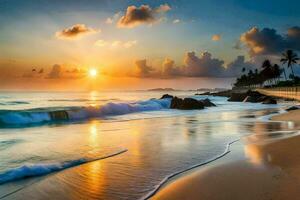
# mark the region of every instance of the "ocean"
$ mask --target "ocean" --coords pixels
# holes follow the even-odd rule
[[[268,116],[282,112],[294,102],[285,102],[274,105],[267,105],[255,103],[228,102],[226,97],[196,96],[190,91],[173,91],[169,93],[181,97],[190,97],[198,99],[208,98],[218,106],[206,108],[202,110],[177,110],[169,109],[171,99],[159,99],[165,92],[134,91],[120,92],[0,92],[0,199],[145,199],[171,176],[191,168],[213,160],[228,153],[226,149],[229,143],[251,134],[267,134],[280,131],[292,131],[294,127],[293,123],[269,121]]]

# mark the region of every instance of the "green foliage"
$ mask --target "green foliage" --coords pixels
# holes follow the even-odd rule
[[[288,63],[287,64],[287,67],[290,68],[292,73],[289,78],[292,80],[287,80],[286,74],[284,68],[279,68],[281,67],[277,64],[272,65],[270,61],[266,60],[262,63],[261,70],[256,69],[254,73],[251,69],[247,74],[243,73],[247,70],[244,68],[242,69],[243,75],[242,76],[237,78],[235,83],[234,86],[237,87],[243,87],[248,86],[246,87],[257,86],[261,86],[266,82],[275,87],[280,86],[280,87],[285,86],[291,86],[300,85],[300,77],[294,76],[293,65],[298,63],[297,62],[300,58],[299,59],[296,53],[295,54],[292,50],[288,50],[282,54],[283,56],[280,61],[284,64]],[[280,78],[282,73],[284,74],[286,81],[280,81]]]

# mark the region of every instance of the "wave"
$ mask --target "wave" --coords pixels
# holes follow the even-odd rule
[[[88,102],[101,101],[99,102],[104,101],[117,101],[121,100],[116,98],[106,99],[94,99],[96,100],[87,99],[81,98],[83,99],[51,99],[47,101],[54,102]]]
[[[52,108],[39,108],[27,110],[0,110],[0,128],[7,127],[23,126],[33,124],[52,123],[61,121],[65,122],[66,121],[87,120],[87,119],[118,115],[128,114],[136,112],[151,111],[165,109],[169,108],[171,100],[169,99],[151,99],[146,101],[141,101],[130,103],[114,103],[110,102],[99,107],[74,107]]]
[[[156,186],[153,190],[141,198],[141,200],[145,200],[149,199],[155,195],[162,187],[165,184],[171,179],[175,177],[176,176],[191,170],[198,167],[202,166],[219,159],[223,157],[229,153],[230,153],[230,146],[234,143],[240,140],[241,139],[237,139],[228,143],[227,144],[225,149],[223,153],[213,158],[206,161],[192,166],[182,170],[176,172],[166,177],[157,185]]]
[[[77,166],[83,164],[108,158],[119,155],[128,151],[129,150],[125,149],[112,154],[97,158],[82,158],[75,160],[67,161],[56,163],[40,164],[36,164],[24,165],[20,167],[6,171],[7,172],[0,173],[0,185],[5,183],[22,179],[32,177],[40,176],[59,171],[69,168]]]
[[[29,102],[23,101],[10,101],[6,102],[0,102],[0,105],[12,105],[27,104],[31,104]]]
[[[12,139],[10,140],[0,141],[0,150],[4,150],[14,145],[23,141],[22,139]]]

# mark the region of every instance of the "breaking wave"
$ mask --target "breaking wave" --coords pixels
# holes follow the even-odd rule
[[[151,99],[146,101],[140,101],[132,103],[114,103],[110,102],[99,107],[73,107],[51,108],[41,108],[25,110],[0,110],[0,128],[7,127],[24,126],[32,124],[38,124],[55,122],[64,121],[70,121],[83,120],[102,117],[118,115],[122,115],[136,112],[151,111],[165,109],[169,108],[171,100],[169,99]]]
[[[7,182],[18,180],[25,178],[26,178],[45,175],[54,172],[63,170],[68,168],[73,167],[90,162],[91,162],[108,158],[127,152],[127,149],[125,149],[112,154],[97,158],[80,158],[80,159],[61,162],[56,163],[38,164],[31,164],[25,165],[0,173],[0,184],[3,184]]]

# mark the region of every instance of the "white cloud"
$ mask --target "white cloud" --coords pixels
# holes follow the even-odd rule
[[[94,45],[96,46],[103,47],[109,44],[105,41],[103,40],[97,40]]]
[[[173,24],[176,24],[180,22],[180,20],[179,19],[175,19],[174,21],[173,19]]]
[[[112,24],[113,23],[113,19],[109,17],[108,17],[105,22],[107,24]]]
[[[137,40],[122,41],[118,40],[110,41],[101,40],[97,40],[94,44],[96,46],[101,47],[110,46],[112,48],[121,48],[119,47],[126,48],[130,48],[138,44]]]

